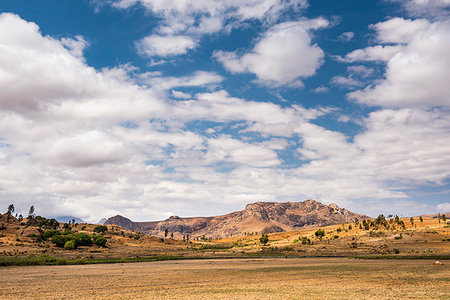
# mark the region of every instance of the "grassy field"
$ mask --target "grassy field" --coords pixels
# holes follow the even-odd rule
[[[120,264],[57,266],[6,267],[0,269],[0,299],[177,299],[337,299],[448,299],[450,292],[450,265],[433,265],[431,260],[368,260],[341,258],[280,258],[274,259],[189,260]]]

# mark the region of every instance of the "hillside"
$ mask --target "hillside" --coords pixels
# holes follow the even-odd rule
[[[157,236],[164,236],[166,230],[177,238],[189,234],[191,238],[196,237],[222,238],[232,236],[240,236],[252,233],[268,233],[289,231],[301,229],[351,222],[356,218],[361,219],[368,219],[369,217],[360,214],[354,213],[339,207],[335,204],[325,205],[314,200],[309,199],[302,202],[287,202],[283,203],[273,202],[258,202],[247,205],[244,210],[234,212],[224,215],[212,217],[203,217],[183,218],[176,216],[172,216],[166,220],[153,222],[134,222],[122,216],[116,216],[108,219],[104,224],[107,225],[117,225],[129,230],[140,231]]]

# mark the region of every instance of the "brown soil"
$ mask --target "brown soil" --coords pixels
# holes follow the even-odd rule
[[[450,264],[435,266],[428,260],[360,260],[341,258],[294,258],[292,259],[244,259],[175,261],[119,264],[64,266],[8,267],[0,269],[0,299],[6,299],[446,299],[450,293]]]

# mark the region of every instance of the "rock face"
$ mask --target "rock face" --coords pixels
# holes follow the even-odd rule
[[[140,225],[139,224],[134,222],[129,219],[119,215],[117,215],[115,216],[110,218],[104,222],[104,225],[117,225],[129,230],[136,231],[140,231],[141,229]]]
[[[273,202],[259,202],[248,204],[244,210],[220,216],[210,217],[181,218],[177,216],[172,216],[164,221],[152,222],[134,222],[121,216],[116,216],[107,220],[104,224],[114,224],[130,230],[141,231],[158,236],[163,236],[166,229],[177,236],[188,234],[192,237],[203,236],[215,238],[224,237],[235,235],[243,235],[246,233],[267,233],[294,230],[302,228],[322,226],[336,224],[353,221],[355,218],[362,219],[366,219],[370,217],[351,212],[345,209],[339,207],[335,204],[325,205],[314,200],[309,199],[302,202],[287,202],[283,203]]]

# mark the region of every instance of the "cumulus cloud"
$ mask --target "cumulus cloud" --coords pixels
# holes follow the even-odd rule
[[[32,203],[41,211],[54,215],[72,214],[90,221],[120,213],[136,220],[161,219],[175,213],[187,215],[208,215],[242,208],[247,203],[253,201],[302,200],[310,196],[327,203],[336,202],[349,208],[362,199],[388,199],[392,207],[403,207],[407,196],[404,188],[421,184],[443,185],[449,177],[450,120],[447,114],[437,109],[412,108],[398,109],[380,109],[361,119],[365,127],[352,139],[341,132],[330,130],[316,124],[315,120],[334,111],[330,108],[305,108],[299,105],[280,105],[260,99],[253,101],[235,97],[223,90],[215,90],[224,79],[216,73],[199,71],[181,77],[164,77],[162,73],[129,74],[137,71],[131,65],[98,71],[90,67],[66,42],[41,34],[37,25],[23,20],[13,14],[0,14],[0,86],[2,90],[0,122],[1,147],[0,152],[0,200],[3,205],[15,198],[16,209],[25,211]],[[195,87],[202,91],[194,95],[177,91],[177,87]],[[379,210],[375,206],[360,209],[365,214]],[[359,67],[348,71],[363,74],[370,72]],[[286,151],[294,163],[284,161]],[[279,31],[289,28],[287,34],[292,34],[290,27],[285,24]],[[179,99],[171,101],[167,93]],[[307,30],[303,29],[302,37],[307,36]],[[201,125],[192,127],[193,122]]]
[[[338,36],[338,40],[342,42],[348,42],[354,38],[355,34],[352,32],[343,32],[342,34]]]
[[[399,52],[402,50],[402,46],[376,45],[362,49],[358,49],[351,52],[347,54],[343,57],[336,57],[339,61],[348,62],[362,62],[367,61],[382,62],[386,62],[388,61]]]
[[[248,72],[256,75],[259,83],[275,86],[287,85],[298,86],[302,86],[301,79],[314,75],[316,71],[323,63],[324,51],[316,44],[312,44],[311,36],[308,30],[322,28],[328,26],[328,22],[324,19],[321,18],[313,20],[281,23],[273,27],[262,36],[251,51],[239,57],[236,53],[217,51],[214,53],[214,57],[223,64],[225,68],[234,73],[239,73]]]
[[[450,100],[450,92],[447,77],[448,70],[450,67],[450,58],[448,54],[450,51],[450,21],[436,22],[421,30],[414,30],[414,34],[401,34],[400,38],[396,33],[394,38],[381,34],[381,39],[395,39],[404,41],[409,40],[407,44],[393,56],[387,60],[387,66],[384,80],[374,86],[369,86],[365,89],[350,93],[349,97],[356,100],[361,103],[393,107],[404,107],[419,106],[424,107],[441,106],[448,107]],[[409,24],[410,21],[404,20],[402,22]],[[379,24],[377,28],[383,27]]]
[[[150,57],[155,56],[159,56],[164,57],[183,54],[187,53],[187,51],[196,48],[198,44],[191,38],[187,36],[175,36],[169,35],[165,36],[157,35],[150,35],[136,42],[136,47],[139,54]]]
[[[450,0],[405,0],[407,1],[401,0],[394,0],[392,1],[400,2],[402,5],[410,15],[415,16],[439,17],[448,16],[449,12],[450,4]]]
[[[408,43],[414,36],[417,32],[426,29],[430,24],[427,20],[423,19],[409,20],[411,19],[398,18],[393,18],[386,21],[377,23],[368,27],[377,32],[377,41],[384,43]]]
[[[438,212],[442,212],[445,213],[450,212],[450,203],[446,202],[444,203],[438,204],[436,208],[436,209]]]

